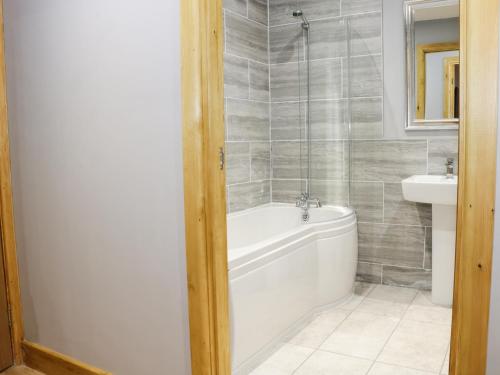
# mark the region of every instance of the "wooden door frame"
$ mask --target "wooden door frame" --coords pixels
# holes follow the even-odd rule
[[[459,175],[455,280],[450,367],[450,374],[457,375],[484,374],[486,369],[492,264],[496,175],[498,104],[499,4],[498,0],[461,0],[460,102],[459,159]]]
[[[24,333],[22,314],[21,301],[15,238],[12,193],[11,168],[9,144],[7,102],[4,45],[3,0],[0,0],[0,220],[1,244],[0,242],[1,255],[4,260],[4,265],[6,277],[7,295],[11,325],[11,334],[14,364],[18,365],[23,363],[23,357],[22,344]]]

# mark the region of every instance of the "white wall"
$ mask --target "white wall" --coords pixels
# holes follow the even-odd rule
[[[180,105],[179,0],[4,0],[4,7],[15,214],[27,338],[120,375],[189,374],[189,362],[183,215]]]

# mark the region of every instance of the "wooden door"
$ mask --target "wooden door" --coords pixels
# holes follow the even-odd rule
[[[0,249],[0,371],[1,371],[13,365],[13,355],[11,341],[11,336],[9,322],[9,314],[8,310],[5,271],[1,248]]]

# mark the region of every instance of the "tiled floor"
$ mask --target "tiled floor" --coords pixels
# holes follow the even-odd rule
[[[448,363],[451,327],[451,309],[433,305],[430,299],[430,293],[410,289],[368,284],[358,284],[353,298],[342,305],[323,313],[288,342],[258,368],[253,371],[251,375],[431,375],[448,374]]]

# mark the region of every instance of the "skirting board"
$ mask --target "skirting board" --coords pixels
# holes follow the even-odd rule
[[[35,343],[24,341],[22,345],[24,354],[24,360],[26,365],[31,368],[47,375],[111,375],[111,373],[88,365],[62,354],[61,354]]]

